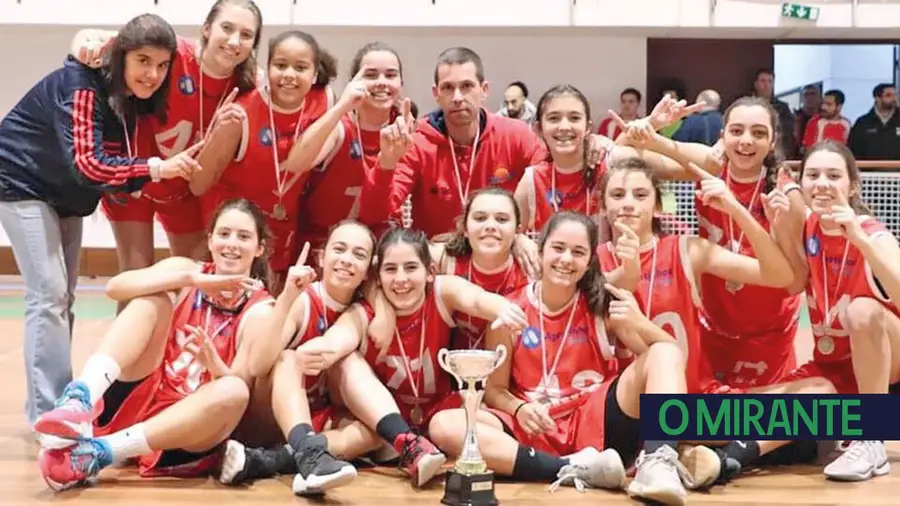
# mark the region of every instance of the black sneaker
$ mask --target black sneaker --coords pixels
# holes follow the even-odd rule
[[[273,477],[279,474],[289,474],[297,472],[297,466],[289,446],[283,445],[273,448],[248,448],[238,441],[229,440],[226,445],[225,455],[223,459],[220,480],[223,484],[236,485],[244,484],[255,480]]]
[[[326,450],[327,442],[325,436],[317,434],[306,436],[301,447],[293,455],[297,471],[292,486],[295,495],[316,495],[324,493],[326,490],[339,487],[349,483],[358,475],[355,467],[349,463],[337,459]]]

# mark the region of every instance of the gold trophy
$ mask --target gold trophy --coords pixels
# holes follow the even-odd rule
[[[445,484],[445,493],[441,503],[451,506],[494,506],[499,504],[494,491],[493,472],[489,470],[479,451],[476,430],[477,413],[485,392],[484,389],[476,389],[476,383],[483,383],[507,358],[506,346],[501,345],[495,350],[455,350],[441,349],[438,354],[438,362],[442,368],[452,375],[458,382],[466,415],[466,432],[461,454],[457,460],[454,469],[447,473]]]

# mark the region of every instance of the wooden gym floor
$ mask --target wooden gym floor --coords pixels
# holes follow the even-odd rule
[[[290,477],[260,482],[249,488],[226,488],[213,479],[179,480],[148,480],[139,478],[132,469],[115,469],[103,471],[100,486],[55,494],[49,490],[40,476],[36,463],[37,447],[24,420],[23,409],[24,387],[22,349],[22,292],[15,277],[0,277],[0,377],[3,386],[0,390],[0,504],[14,506],[29,504],[63,503],[70,506],[108,504],[128,501],[130,506],[220,504],[224,502],[254,505],[321,503],[333,505],[390,506],[440,504],[442,485],[437,479],[427,490],[415,491],[401,472],[393,469],[364,469],[351,485],[329,493],[325,499],[315,500],[293,497]],[[887,476],[859,484],[826,483],[819,467],[798,467],[767,470],[745,477],[726,487],[718,487],[708,493],[692,493],[689,499],[692,504],[715,505],[898,505],[897,492],[900,488],[900,468]],[[79,292],[73,358],[75,370],[79,370],[90,352],[99,342],[114,311],[114,305],[98,291],[101,281],[85,279]],[[550,500],[573,506],[593,504],[637,504],[621,493],[590,490],[583,494],[565,487],[550,495],[545,484],[500,483],[497,487],[497,497],[503,505],[538,505]],[[804,360],[810,355],[810,334],[805,333],[797,348]],[[900,464],[900,443],[891,443],[891,456],[896,466]]]

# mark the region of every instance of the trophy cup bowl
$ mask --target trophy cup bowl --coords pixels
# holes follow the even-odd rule
[[[476,430],[477,412],[484,394],[484,389],[476,389],[476,384],[484,382],[507,358],[507,348],[501,344],[496,350],[455,350],[441,349],[437,357],[439,365],[454,377],[460,386],[460,391],[466,416],[466,431],[462,451],[453,469],[446,476],[444,496],[441,503],[451,506],[493,506],[499,504],[494,492],[493,473],[489,470],[479,451]]]

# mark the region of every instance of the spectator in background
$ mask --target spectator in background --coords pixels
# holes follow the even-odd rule
[[[779,100],[774,97],[774,74],[772,70],[768,69],[761,69],[756,73],[753,85],[753,94],[751,95],[769,100],[772,105],[778,113],[780,128],[778,133],[781,141],[780,145],[783,156],[788,159],[796,158],[798,154],[798,148],[794,130],[795,128],[795,120],[789,106],[784,102]]]
[[[885,83],[877,85],[873,90],[874,105],[871,111],[857,119],[850,132],[848,144],[855,157],[862,160],[900,160],[900,117],[897,113],[898,105],[896,91],[892,84]]]
[[[618,114],[624,121],[628,122],[638,119],[638,110],[642,101],[642,94],[636,88],[627,88],[620,93],[620,107]],[[610,116],[600,122],[597,133],[611,139],[616,139],[622,131],[617,122]]]
[[[504,94],[504,105],[498,112],[499,115],[515,119],[519,119],[529,124],[533,124],[536,119],[536,106],[528,100],[528,89],[525,84],[519,81],[515,81],[508,86]]]
[[[822,98],[820,88],[816,85],[808,85],[803,88],[801,98],[801,108],[794,111],[795,119],[795,139],[803,139],[807,124],[811,118],[819,113],[822,106]]]
[[[825,93],[820,113],[813,116],[808,122],[802,138],[801,156],[815,144],[825,139],[829,139],[846,145],[851,129],[851,122],[841,114],[843,105],[845,101],[845,94],[839,90],[831,90]]]
[[[719,140],[723,127],[723,115],[719,110],[721,103],[720,94],[713,90],[704,90],[697,96],[697,103],[702,102],[706,104],[702,110],[684,119],[682,125],[672,136],[673,140],[684,142],[701,143],[712,147]]]

